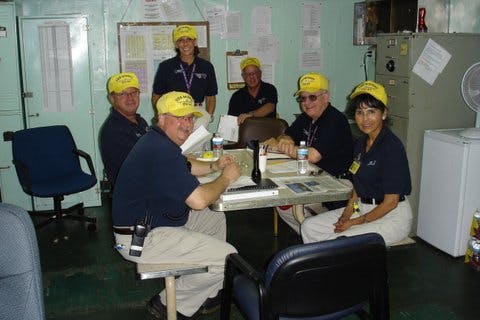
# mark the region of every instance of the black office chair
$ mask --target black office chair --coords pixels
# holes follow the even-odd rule
[[[279,118],[257,117],[259,118],[250,117],[245,120],[239,127],[239,138],[237,143],[225,146],[228,149],[232,149],[245,148],[250,140],[258,140],[261,142],[268,139],[272,137],[277,137],[284,133],[289,124],[284,120]]]
[[[86,153],[80,150],[76,146],[70,130],[65,125],[45,126],[16,131],[11,135],[13,160],[20,183],[25,193],[32,196],[44,198],[53,197],[54,209],[47,211],[31,211],[32,216],[44,216],[50,218],[36,225],[37,229],[55,220],[68,219],[89,222],[88,228],[91,232],[96,229],[96,218],[91,218],[84,215],[83,202],[62,210],[61,202],[65,195],[75,194],[89,189],[95,185],[97,181],[91,157]],[[89,168],[90,174],[85,173],[82,169],[80,163],[80,157],[85,159]],[[78,215],[68,213],[74,210],[78,210]]]
[[[0,203],[0,318],[4,320],[45,320],[45,313],[41,270],[39,253],[36,235],[32,221],[25,210],[21,208],[10,204]]]
[[[389,307],[385,242],[379,234],[370,233],[351,237],[343,237],[328,241],[292,246],[277,253],[270,262],[264,273],[256,272],[239,254],[232,254],[227,257],[224,292],[222,297],[221,320],[229,319],[232,299],[245,318],[250,320],[269,319],[298,319],[321,320],[339,319],[355,313],[364,319],[367,315],[372,319],[389,319]],[[369,305],[369,313],[363,310],[365,305]]]

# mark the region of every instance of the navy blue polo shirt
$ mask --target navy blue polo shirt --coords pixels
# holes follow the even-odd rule
[[[352,160],[353,140],[348,122],[344,114],[339,111],[330,104],[329,104],[320,117],[313,123],[311,118],[304,112],[298,116],[295,120],[287,129],[285,133],[293,139],[296,145],[299,145],[300,141],[305,141],[309,147],[314,147],[322,156],[321,160],[315,164],[335,177],[347,172]]]
[[[170,59],[161,62],[156,73],[153,85],[153,93],[161,95],[171,91],[175,91],[188,92],[187,87],[187,83],[191,82],[190,94],[196,103],[203,103],[206,96],[217,96],[218,90],[214,67],[210,62],[199,57],[196,57],[191,65],[183,62],[178,55]],[[185,72],[185,77],[181,67],[182,65]]]
[[[198,186],[199,182],[196,177],[191,174],[185,157],[181,153],[181,149],[158,127],[154,126],[143,136],[138,141],[125,160],[118,175],[116,185],[114,189],[112,205],[113,226],[133,226],[136,219],[144,218],[146,214],[151,215],[153,219],[152,227],[167,226],[183,226],[186,222],[190,211],[185,201]]]
[[[406,153],[402,143],[387,127],[383,127],[369,151],[365,153],[366,147],[367,135],[361,136],[356,142],[354,148],[354,159],[360,159],[360,166],[356,174],[353,175],[353,184],[358,196],[362,198],[368,198],[383,199],[385,194],[390,194],[409,195],[411,192],[411,181],[409,168]]]
[[[100,149],[105,171],[109,181],[114,184],[119,170],[124,160],[139,138],[146,133],[148,126],[147,122],[137,113],[136,116],[137,124],[133,123],[112,107],[109,115],[102,126],[100,133]]]
[[[243,113],[247,113],[258,109],[264,105],[268,103],[273,103],[275,106],[274,110],[265,117],[276,117],[276,105],[278,101],[278,96],[276,88],[271,84],[261,81],[258,93],[256,97],[254,97],[249,94],[247,86],[244,87],[234,92],[229,102],[228,115],[238,116]]]

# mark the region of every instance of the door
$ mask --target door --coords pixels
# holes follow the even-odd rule
[[[94,163],[96,163],[96,137],[94,126],[90,75],[88,33],[88,21],[86,16],[57,16],[53,17],[19,17],[21,58],[23,68],[22,73],[24,88],[26,124],[28,128],[60,124],[68,126],[72,133],[78,148],[90,154]],[[97,186],[80,194],[67,196],[63,202],[65,206],[81,201],[87,206],[101,205],[99,187]],[[44,209],[53,207],[51,199],[45,199],[35,198],[35,209]],[[82,159],[82,166],[85,172],[89,172],[86,164]]]
[[[15,18],[15,4],[12,2],[0,2],[0,111],[0,201],[16,205],[28,210],[31,209],[31,200],[29,196],[24,193],[20,186],[12,160],[12,150],[11,141],[4,141],[3,136],[4,132],[11,131],[15,131],[23,128],[20,79],[18,47],[18,42]]]

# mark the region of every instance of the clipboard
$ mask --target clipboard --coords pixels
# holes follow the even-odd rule
[[[244,87],[245,84],[241,76],[240,63],[242,60],[248,56],[248,51],[241,51],[238,49],[234,51],[227,51],[226,54],[227,78],[227,90],[236,90]]]

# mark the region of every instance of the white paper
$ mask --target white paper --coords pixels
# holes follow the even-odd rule
[[[222,34],[224,33],[226,29],[225,22],[225,7],[220,5],[216,6],[214,6],[205,8],[203,12],[204,12],[204,15],[209,22],[209,26],[211,34]]]
[[[321,69],[322,65],[322,56],[320,51],[313,51],[311,52],[301,52],[300,55],[300,68],[305,69]]]
[[[73,76],[72,57],[72,51],[70,39],[70,25],[64,21],[56,21],[52,23],[46,23],[38,26],[38,31],[40,39],[40,47],[39,52],[41,60],[43,98],[43,110],[47,112],[70,112],[74,110],[73,98],[73,87],[72,80]]]
[[[305,3],[302,3],[302,25],[304,29],[319,29],[320,27],[320,3],[307,2],[303,2]]]
[[[251,29],[254,34],[259,35],[271,35],[272,33],[271,29],[272,11],[272,6],[254,6],[251,11],[252,23],[252,27]]]
[[[292,161],[287,161],[275,164],[269,165],[267,169],[269,172],[274,173],[287,173],[296,172],[297,170],[297,161],[295,160],[290,160]],[[308,166],[308,170],[306,171],[315,171],[319,168],[309,163]]]
[[[246,55],[230,55],[228,57],[227,55],[228,71],[227,79],[228,83],[239,83],[244,82],[244,81],[241,75],[240,62],[248,56]]]
[[[319,49],[320,47],[320,31],[319,29],[313,30],[315,29],[304,29],[302,32],[302,47],[305,49]]]
[[[225,16],[225,20],[226,24],[225,32],[221,34],[221,38],[224,39],[240,39],[241,27],[241,12],[239,11],[228,11]]]
[[[278,39],[274,36],[259,36],[257,37],[253,37],[248,40],[248,48],[249,56],[257,57],[261,62],[263,64],[268,64],[273,63],[278,61],[279,57],[279,43]]]
[[[180,0],[143,0],[142,3],[144,18],[147,21],[186,21],[187,19]]]
[[[268,64],[266,63],[262,63],[261,65],[262,75],[262,79],[263,81],[274,85],[276,83],[274,82],[275,76],[275,65],[272,63]]]
[[[239,128],[236,116],[226,115],[221,115],[217,131],[224,140],[232,141],[234,142],[238,142],[238,132]]]
[[[438,76],[443,70],[450,59],[451,58],[451,54],[433,40],[429,39],[422,52],[415,64],[412,71],[432,86]]]
[[[182,152],[182,154],[188,154],[197,149],[199,145],[202,145],[211,140],[212,136],[212,134],[206,130],[204,126],[200,126],[195,130],[181,146]]]

